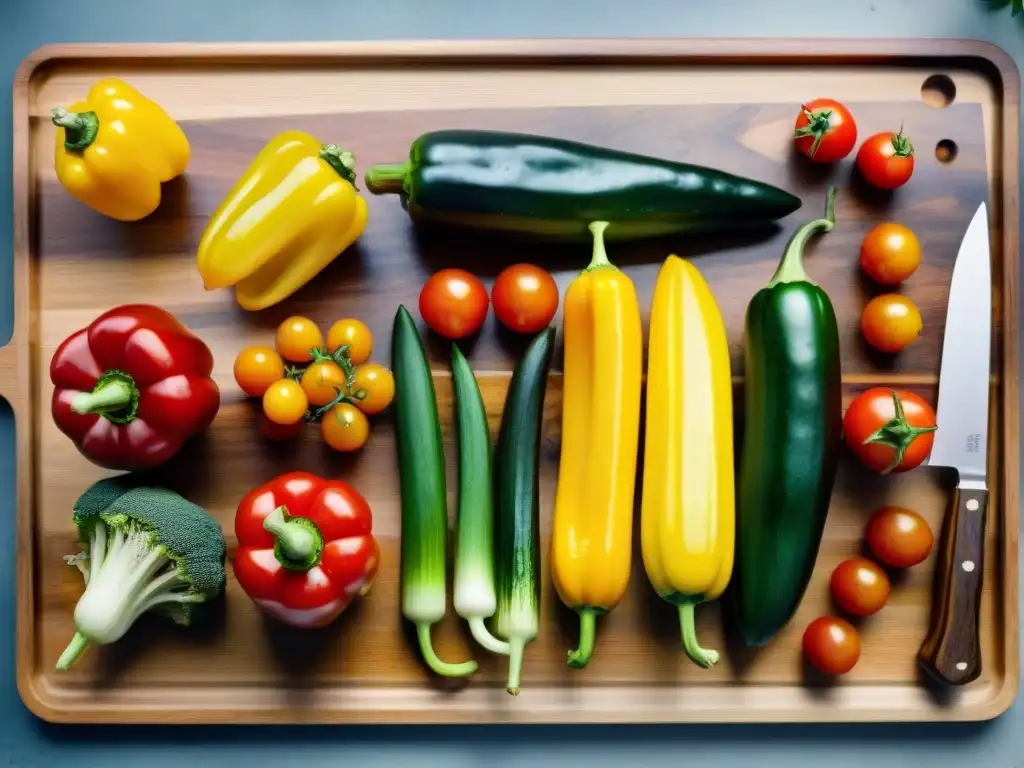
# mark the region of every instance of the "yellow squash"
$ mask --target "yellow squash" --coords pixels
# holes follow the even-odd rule
[[[699,647],[694,622],[695,605],[721,596],[732,576],[735,530],[732,388],[729,350],[724,324],[712,293],[696,266],[671,255],[660,269],[654,291],[649,327],[645,447],[641,511],[642,554],[646,573],[659,596],[678,607],[684,647],[691,660],[706,668],[718,660],[717,652]]]
[[[159,205],[161,198],[161,184],[178,176],[185,170],[190,156],[189,143],[183,131],[161,107],[121,80],[111,78],[97,81],[84,99],[66,108],[52,109],[52,122],[56,125],[54,167],[58,180],[69,194],[105,216],[124,221],[136,221],[152,213]]]
[[[206,290],[234,286],[238,304],[248,310],[259,310],[280,302],[311,280],[361,235],[367,223],[367,204],[355,189],[354,156],[334,144],[323,145],[305,132],[287,131],[274,138],[265,146],[211,218],[198,248],[197,265]]]
[[[628,585],[631,563],[634,496],[642,382],[642,323],[634,286],[628,277],[608,261],[603,238],[605,222],[596,222],[589,227],[594,236],[593,261],[570,285],[564,300],[564,376],[561,456],[554,512],[552,555],[552,577],[561,601],[581,615],[580,647],[567,655],[570,667],[585,667],[593,652],[596,617],[616,607]]]

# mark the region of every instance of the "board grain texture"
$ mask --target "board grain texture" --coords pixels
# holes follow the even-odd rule
[[[470,722],[963,720],[993,718],[1017,693],[1018,370],[1017,341],[1018,166],[1018,74],[1010,58],[994,47],[968,41],[580,40],[446,43],[151,45],[55,45],[29,56],[15,80],[15,334],[0,352],[0,390],[15,412],[18,450],[18,683],[23,700],[41,718],[64,722]],[[657,268],[670,252],[694,260],[717,297],[728,329],[737,394],[742,387],[742,324],[746,303],[769,278],[792,230],[821,213],[827,186],[838,186],[837,227],[811,244],[806,269],[832,296],[840,324],[845,403],[873,384],[904,386],[934,402],[950,274],[962,234],[980,201],[990,203],[994,263],[990,500],[981,619],[982,677],[962,690],[939,690],[920,678],[915,659],[929,619],[934,557],[897,579],[888,606],[862,624],[863,655],[855,670],[833,685],[804,668],[799,648],[804,626],[830,609],[827,578],[839,560],[861,551],[863,527],[874,508],[889,503],[913,507],[939,532],[952,494],[952,479],[928,467],[896,478],[871,475],[844,453],[814,578],[794,619],[769,647],[751,654],[727,635],[717,603],[697,609],[702,644],[724,650],[722,663],[708,672],[693,665],[681,650],[675,611],[654,594],[643,572],[636,536],[630,590],[619,608],[600,620],[595,658],[584,672],[567,669],[564,652],[576,643],[577,621],[544,583],[541,636],[527,649],[520,697],[505,694],[503,660],[476,648],[452,610],[433,634],[442,658],[477,658],[481,670],[468,681],[440,681],[427,673],[398,607],[400,516],[393,435],[388,417],[377,418],[369,445],[357,456],[332,453],[312,427],[296,442],[275,446],[258,439],[251,404],[232,381],[233,357],[244,344],[270,341],[275,325],[290,314],[306,314],[325,328],[336,318],[358,316],[375,332],[374,360],[390,364],[390,325],[399,302],[414,311],[421,282],[439,267],[462,266],[490,281],[507,264],[530,260],[551,269],[562,292],[589,257],[589,245],[546,244],[456,231],[414,229],[395,197],[369,197],[369,226],[357,245],[286,302],[255,314],[238,309],[230,291],[204,292],[193,258],[207,218],[265,141],[282,129],[297,128],[355,151],[360,172],[373,163],[402,161],[412,140],[428,130],[454,127],[519,130],[556,135],[715,167],[775,184],[802,197],[803,207],[770,231],[610,244],[610,257],[633,278],[646,319]],[[368,498],[382,550],[382,570],[374,590],[326,630],[303,633],[266,622],[233,580],[206,623],[186,630],[145,618],[115,647],[90,650],[70,672],[55,673],[54,662],[73,633],[72,612],[83,584],[62,556],[76,551],[71,504],[90,483],[108,474],[81,457],[50,420],[48,362],[59,342],[114,304],[150,301],[174,313],[213,348],[223,405],[211,428],[160,471],[165,482],[217,516],[233,549],[232,516],[243,493],[281,472],[300,468],[349,481]],[[67,196],[53,177],[51,107],[72,102],[101,75],[123,76],[181,120],[194,151],[185,177],[166,185],[161,208],[136,225],[105,220]],[[893,195],[874,193],[855,180],[850,159],[832,168],[814,167],[792,154],[789,137],[797,103],[824,94],[850,104],[862,137],[903,124],[917,149],[914,179]],[[917,343],[895,358],[872,353],[859,338],[858,312],[877,289],[860,275],[858,245],[870,226],[892,218],[910,226],[921,237],[924,264],[901,289],[922,309],[925,330]],[[496,435],[510,370],[526,343],[498,330],[492,315],[477,340],[466,345]],[[560,443],[561,332],[544,407],[541,502],[546,551]],[[447,346],[426,333],[445,433],[451,516],[457,480]],[[922,85],[933,74],[956,92],[949,106]],[[942,163],[934,150],[943,140],[956,143],[955,159]]]

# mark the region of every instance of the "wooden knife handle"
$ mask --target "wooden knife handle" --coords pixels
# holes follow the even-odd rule
[[[979,619],[983,574],[985,526],[988,491],[983,487],[974,487],[963,483],[956,489],[951,510],[946,519],[943,547],[937,564],[931,623],[928,633],[919,651],[918,658],[923,668],[940,680],[951,685],[964,685],[977,679],[981,672],[979,633]]]

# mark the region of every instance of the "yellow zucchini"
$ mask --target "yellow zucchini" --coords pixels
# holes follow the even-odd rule
[[[735,508],[732,391],[729,349],[724,324],[714,297],[699,271],[690,263],[673,255],[664,262],[656,281],[651,313],[648,358],[645,451],[641,514],[642,555],[647,576],[659,596],[678,607],[684,647],[691,660],[707,669],[719,659],[716,651],[701,648],[696,639],[693,610],[699,603],[718,598],[729,583],[733,566],[735,531]]]
[[[590,227],[594,237],[593,261],[567,289],[564,305],[564,362],[562,444],[553,525],[552,576],[560,600],[581,615],[580,647],[568,654],[568,664],[576,669],[586,666],[593,651],[596,617],[614,608],[624,595],[629,579],[631,564],[633,514],[642,385],[642,323],[635,289],[630,279],[607,260],[603,237],[605,222],[594,222]]]

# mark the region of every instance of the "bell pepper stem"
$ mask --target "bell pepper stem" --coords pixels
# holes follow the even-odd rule
[[[473,637],[482,647],[494,653],[508,655],[510,650],[509,643],[496,637],[488,630],[483,617],[475,616],[468,619],[468,623]]]
[[[686,653],[692,661],[703,668],[707,669],[712,667],[719,659],[719,654],[714,650],[701,648],[696,637],[695,620],[695,608],[699,601],[695,600],[688,600],[678,606],[683,644]]]
[[[601,221],[596,221],[591,223],[588,227],[593,236],[593,245],[592,258],[589,264],[583,271],[588,272],[598,269],[618,269],[615,265],[611,263],[607,255],[604,237],[604,232],[609,227],[609,222]]]
[[[75,396],[71,403],[71,410],[80,415],[117,411],[130,405],[134,394],[132,384],[120,378],[113,378],[106,381],[101,381],[92,392],[83,392]]]
[[[836,192],[834,187],[830,187],[826,197],[826,206],[824,218],[814,220],[803,225],[793,236],[787,245],[776,271],[768,284],[769,289],[781,283],[798,282],[805,282],[814,283],[808,277],[803,266],[803,257],[805,248],[811,237],[820,232],[831,232],[835,225],[835,200]]]
[[[59,107],[51,110],[52,121],[55,125],[64,129],[65,133],[64,147],[68,151],[74,152],[83,150],[93,143],[98,131],[98,119],[96,113],[91,111],[80,113],[70,112],[64,108]]]
[[[478,663],[472,660],[460,663],[448,663],[441,660],[436,654],[432,645],[430,623],[424,622],[416,622],[417,636],[421,653],[428,666],[436,673],[445,677],[462,677],[470,675],[478,669]]]
[[[56,665],[56,669],[61,671],[69,669],[81,656],[90,644],[88,638],[80,632],[76,633],[58,660]]]
[[[522,664],[525,647],[525,643],[523,638],[512,637],[509,641],[510,646],[509,659],[509,667],[507,685],[507,692],[516,697],[520,691],[520,687]]]
[[[356,182],[355,165],[355,157],[353,153],[336,144],[327,144],[322,147],[318,155],[326,162],[343,178],[354,186]]]
[[[401,164],[380,164],[372,166],[365,174],[365,182],[369,191],[374,194],[401,194],[405,188],[405,184],[411,170],[411,165],[408,161]]]
[[[324,547],[323,536],[316,524],[307,519],[288,515],[287,508],[283,505],[275,508],[264,520],[263,527],[275,537],[275,554],[283,565],[289,569],[302,571],[307,570],[318,563]]]
[[[579,610],[580,622],[580,639],[578,649],[569,652],[567,659],[568,666],[577,669],[585,668],[589,662],[593,652],[597,612],[591,608],[583,608]]]

